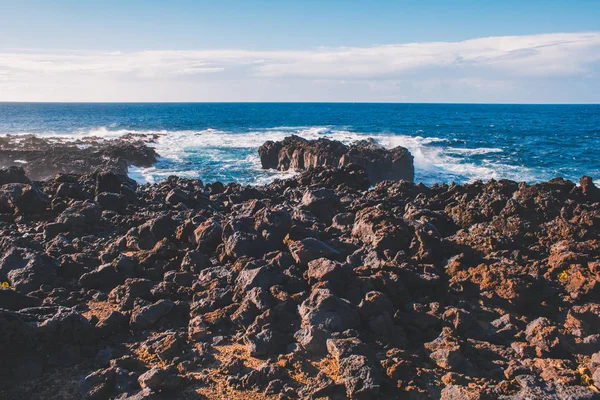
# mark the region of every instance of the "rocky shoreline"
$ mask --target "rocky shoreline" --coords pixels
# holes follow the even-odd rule
[[[83,174],[92,172],[96,170],[109,171],[119,174],[127,174],[129,166],[150,167],[157,161],[158,153],[147,144],[157,138],[150,134],[143,137],[130,137],[126,136],[116,139],[106,140],[94,137],[82,138],[75,140],[66,140],[59,137],[43,138],[32,135],[8,135],[0,138],[0,167],[17,166],[22,166],[28,177],[34,180],[52,180],[58,173],[69,174]]]
[[[60,173],[51,179],[41,179],[32,156],[25,167],[0,170],[0,399],[31,399],[319,399],[596,399],[600,385],[600,191],[587,176],[577,184],[560,178],[533,185],[504,180],[466,184],[426,186],[405,181],[381,180],[356,163],[329,163],[306,170],[293,178],[258,187],[216,183],[172,177],[161,183],[140,186],[126,176],[126,166],[149,161],[157,155],[142,150],[138,159],[95,151],[86,152],[107,163],[80,173]],[[270,162],[281,163],[282,147],[269,143]],[[82,145],[66,153],[82,155]]]
[[[404,180],[412,182],[414,178],[413,158],[408,149],[400,146],[392,149],[385,149],[372,138],[359,141],[346,145],[338,141],[323,138],[316,140],[308,140],[294,135],[277,142],[269,141],[263,144],[258,150],[262,167],[267,169],[303,171],[316,167],[341,168],[351,164],[359,166],[366,170],[369,180],[373,184],[386,180]]]

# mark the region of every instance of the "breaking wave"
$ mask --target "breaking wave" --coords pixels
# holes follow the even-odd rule
[[[265,184],[277,178],[285,178],[294,175],[289,172],[268,171],[261,169],[256,149],[267,140],[277,141],[293,134],[308,139],[328,138],[347,143],[371,137],[387,148],[402,146],[408,148],[414,157],[416,181],[427,184],[456,182],[460,183],[480,179],[484,180],[506,178],[521,181],[534,181],[548,178],[525,167],[511,163],[510,157],[501,148],[479,147],[470,148],[466,142],[447,138],[383,133],[370,134],[323,126],[286,126],[233,132],[219,129],[189,130],[170,131],[166,130],[140,130],[118,129],[109,126],[90,129],[79,129],[67,134],[48,133],[40,135],[66,141],[75,141],[86,138],[96,138],[100,140],[111,140],[126,136],[142,139],[156,149],[161,159],[151,168],[130,168],[131,177],[142,183],[158,182],[171,175],[193,178],[200,178],[206,181],[238,182],[245,184]]]

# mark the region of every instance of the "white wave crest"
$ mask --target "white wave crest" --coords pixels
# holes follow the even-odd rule
[[[520,181],[532,181],[546,179],[527,168],[500,161],[498,157],[474,160],[472,156],[503,154],[503,149],[486,147],[474,148],[464,147],[464,142],[443,138],[386,133],[368,134],[327,126],[285,126],[236,132],[214,129],[170,131],[162,130],[144,130],[114,129],[115,125],[90,129],[81,129],[69,134],[56,134],[55,132],[39,135],[53,140],[74,141],[87,138],[95,138],[99,140],[112,140],[128,135],[137,136],[156,149],[161,158],[157,164],[150,168],[130,168],[131,177],[142,183],[150,183],[157,182],[171,175],[194,178],[211,175],[207,168],[218,169],[219,177],[227,177],[237,171],[252,171],[247,177],[237,180],[242,183],[265,184],[276,178],[292,177],[292,172],[285,173],[261,170],[258,154],[250,152],[269,140],[278,141],[293,134],[309,139],[330,138],[347,144],[371,137],[389,149],[398,146],[406,147],[413,154],[417,180],[429,184],[437,182],[466,181],[508,178]],[[197,169],[191,159],[201,159],[212,163]],[[236,180],[233,176],[230,181]]]

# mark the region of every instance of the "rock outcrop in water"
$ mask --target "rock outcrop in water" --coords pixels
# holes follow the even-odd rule
[[[324,138],[316,140],[307,140],[298,136],[290,136],[279,142],[268,141],[261,146],[258,151],[263,169],[268,169],[304,171],[310,168],[319,167],[337,168],[353,164],[359,165],[364,168],[373,184],[386,180],[404,180],[412,182],[414,177],[413,157],[406,148],[398,147],[389,150],[384,148],[372,139],[357,141],[350,145]]]
[[[257,187],[204,182],[172,177],[159,184],[137,186],[125,176],[110,172],[57,175],[54,179],[31,183],[22,170],[0,170],[0,355],[0,398],[125,399],[303,399],[307,398],[356,399],[595,399],[600,387],[600,192],[589,178],[582,178],[580,186],[562,179],[531,185],[502,180],[461,185],[424,185],[389,180],[371,187],[366,170],[354,164],[337,168],[316,167],[291,179]]]
[[[128,166],[151,167],[157,160],[157,155],[154,149],[141,140],[118,139],[106,140],[95,138],[84,138],[74,141],[66,141],[59,138],[40,138],[32,135],[28,136],[19,135],[0,137],[0,167],[22,166],[30,178],[34,180],[41,180],[52,179],[57,173],[70,174],[68,173],[84,174],[99,169],[106,171],[111,171],[121,174],[127,174]]]

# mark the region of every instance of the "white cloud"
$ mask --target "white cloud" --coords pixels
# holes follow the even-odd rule
[[[566,96],[557,89],[570,79],[597,81],[600,59],[600,32],[589,32],[479,38],[458,42],[435,42],[383,45],[368,47],[323,48],[303,51],[258,51],[236,50],[170,51],[106,52],[0,51],[0,100],[80,101],[192,101],[253,100],[378,101],[454,101],[469,101],[469,92],[474,98],[488,98],[492,101],[519,101],[518,96],[527,96],[534,101],[535,81],[557,86],[556,100],[548,99],[544,101],[559,101]],[[411,80],[413,85],[397,84]]]

